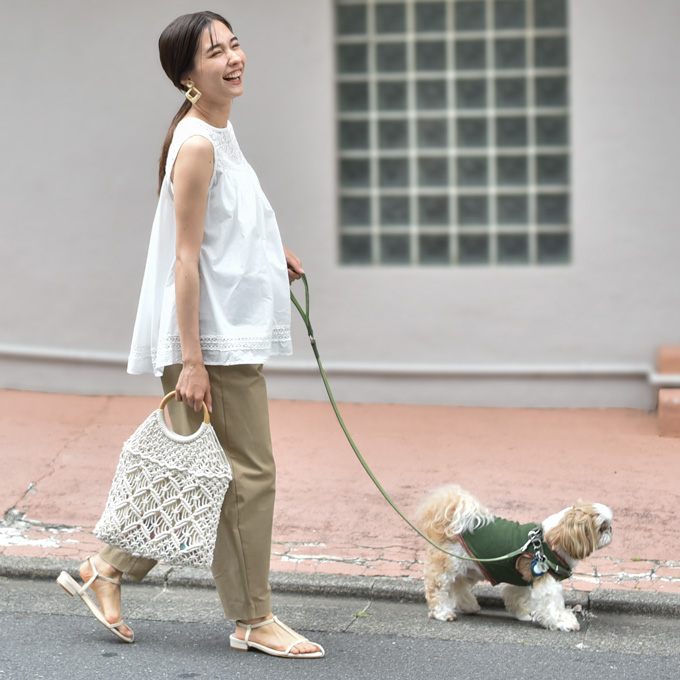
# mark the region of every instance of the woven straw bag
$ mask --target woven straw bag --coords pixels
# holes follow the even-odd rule
[[[212,563],[221,508],[232,476],[230,465],[210,422],[208,411],[204,404],[204,419],[197,432],[188,436],[177,435],[167,427],[163,409],[175,393],[169,392],[159,406],[124,444],[104,512],[94,530],[95,536],[102,541],[136,556],[177,565],[209,568]]]

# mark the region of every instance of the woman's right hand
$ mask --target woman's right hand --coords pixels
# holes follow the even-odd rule
[[[175,397],[177,401],[185,403],[188,407],[192,408],[197,412],[201,412],[204,401],[210,413],[212,413],[212,403],[209,376],[204,364],[189,364],[185,363],[181,372],[175,389],[176,393]]]

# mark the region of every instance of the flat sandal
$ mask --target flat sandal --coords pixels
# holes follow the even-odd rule
[[[267,654],[278,657],[287,658],[297,658],[301,659],[322,658],[325,656],[325,651],[322,646],[301,636],[279,620],[277,616],[273,617],[264,621],[254,624],[247,624],[240,621],[236,621],[237,626],[240,626],[246,629],[246,635],[244,640],[237,638],[235,633],[230,635],[230,645],[232,649],[240,651],[247,651],[250,649],[255,649]],[[251,631],[275,623],[297,639],[289,645],[285,650],[278,650],[259,643],[253,642],[249,640]],[[293,653],[291,650],[296,646],[304,642],[308,642],[318,647],[320,651],[304,653]]]
[[[94,575],[82,586],[63,570],[56,580],[59,585],[71,596],[77,595],[86,605],[98,621],[117,637],[128,644],[134,642],[134,634],[130,637],[123,635],[118,629],[125,624],[122,619],[115,623],[109,623],[104,616],[103,612],[93,599],[86,593],[95,580],[100,579],[114,584],[120,586],[122,582],[103,575],[98,572],[91,557],[86,558]]]

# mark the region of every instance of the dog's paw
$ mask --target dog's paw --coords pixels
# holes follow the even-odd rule
[[[517,603],[511,604],[506,601],[506,609],[508,613],[518,620],[527,622],[530,621],[534,621],[536,617],[534,615],[526,606],[517,606]]]
[[[546,626],[552,630],[558,630],[567,632],[580,630],[580,625],[574,613],[566,610],[559,614],[557,618],[553,621],[549,621]]]
[[[442,607],[437,607],[430,610],[429,613],[429,617],[441,621],[451,621],[456,620],[456,615],[452,610]]]
[[[472,615],[477,614],[482,610],[476,599],[472,598],[473,599],[463,601],[459,601],[458,606],[460,610],[464,613],[468,615]]]

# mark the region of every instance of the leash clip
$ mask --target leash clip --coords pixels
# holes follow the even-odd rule
[[[543,536],[541,527],[537,527],[537,528],[529,532],[528,536],[532,546],[534,554],[534,558],[531,564],[531,571],[534,576],[540,576],[550,570],[542,548],[542,540]]]

